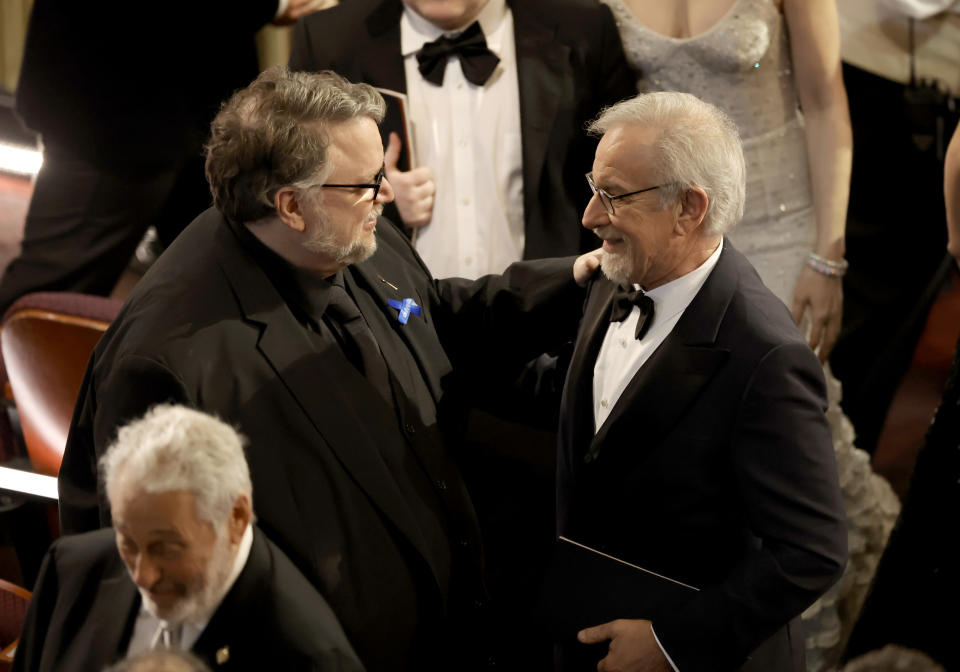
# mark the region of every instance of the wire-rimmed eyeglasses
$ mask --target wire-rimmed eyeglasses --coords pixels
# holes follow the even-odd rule
[[[587,172],[585,176],[592,193],[597,196],[605,210],[610,215],[615,215],[614,201],[631,196],[660,188],[663,185],[658,185],[615,196],[604,190],[596,186],[593,179],[592,172]]]

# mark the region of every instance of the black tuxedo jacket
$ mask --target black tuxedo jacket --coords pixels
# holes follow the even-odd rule
[[[574,335],[583,293],[573,280],[571,259],[517,263],[503,275],[479,279],[434,281],[399,230],[382,218],[377,227],[378,250],[372,258],[344,270],[344,279],[380,346],[393,378],[396,408],[392,407],[334,345],[319,346],[218,211],[210,209],[191,224],[142,279],[95,350],[80,393],[60,473],[61,523],[67,533],[110,524],[106,501],[98,493],[95,463],[122,425],[156,403],[169,400],[194,406],[236,424],[249,439],[248,455],[259,524],[329,601],[367,670],[432,669],[454,642],[449,623],[465,623],[483,606],[478,532],[471,504],[452,456],[459,433],[459,397],[484,388],[497,372],[518,369],[540,351]],[[402,325],[387,300],[413,298],[423,311]],[[387,467],[385,456],[402,456],[401,472]],[[410,491],[416,491],[425,506],[411,506]],[[428,534],[439,526],[442,539]]]
[[[653,626],[663,646],[682,671],[734,669],[777,630],[780,634],[756,653],[766,661],[753,669],[803,671],[804,637],[797,624],[782,629],[837,579],[846,562],[846,528],[830,432],[824,414],[826,400],[822,370],[785,308],[765,287],[745,258],[726,241],[717,265],[668,337],[629,383],[604,424],[594,433],[592,386],[594,365],[607,328],[614,285],[603,277],[592,285],[566,380],[561,414],[558,493],[559,533],[700,589]]]
[[[191,650],[213,670],[258,670],[349,671],[363,670],[329,606],[290,561],[261,531],[255,528],[253,542],[246,565]],[[86,672],[102,669],[125,655],[140,606],[140,595],[118,553],[113,528],[62,538],[53,543],[41,567],[13,664],[13,670],[37,672]]]
[[[220,103],[236,89],[247,85],[259,73],[253,34],[272,19],[278,7],[277,0],[248,0],[240,4],[229,0],[208,0],[199,3],[186,0],[170,0],[152,5],[143,20],[132,21],[126,3],[110,0],[87,3],[64,0],[34,0],[17,90],[16,109],[27,125],[42,134],[45,142],[77,155],[98,166],[135,166],[142,163],[167,165],[199,156]]]
[[[508,0],[514,19],[520,109],[525,221],[525,260],[571,254],[596,248],[596,237],[579,226],[580,217],[591,195],[583,175],[591,169],[596,142],[585,134],[585,126],[604,107],[636,94],[636,77],[625,61],[619,36],[609,9],[593,0]],[[297,70],[333,70],[348,79],[402,92],[407,91],[400,41],[401,0],[352,0],[299,21],[295,29],[290,67]]]

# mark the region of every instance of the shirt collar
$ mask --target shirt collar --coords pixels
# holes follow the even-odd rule
[[[321,318],[329,302],[329,289],[332,284],[343,284],[342,270],[329,278],[322,278],[305,270],[296,267],[289,263],[264,244],[244,225],[227,220],[230,227],[238,238],[241,244],[251,255],[256,263],[261,267],[284,301],[302,323],[311,322],[316,326]]]
[[[404,4],[400,25],[401,41],[401,53],[404,58],[420,50],[425,43],[433,41],[444,35],[453,36],[463,32],[469,25],[450,31],[445,31],[431,23]],[[488,49],[501,58],[504,20],[508,10],[505,0],[488,0],[476,19],[479,23],[486,39]]]
[[[651,290],[645,293],[655,302],[654,320],[651,324],[651,329],[657,324],[667,320],[686,309],[701,288],[718,261],[723,247],[723,239],[710,256],[698,267],[682,276]],[[640,288],[638,284],[633,288]]]

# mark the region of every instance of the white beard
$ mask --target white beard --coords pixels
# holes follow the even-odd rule
[[[624,250],[620,253],[610,253],[603,250],[600,258],[601,270],[607,278],[616,284],[627,286],[631,284],[631,279],[634,269],[633,256],[629,241],[624,240]]]
[[[175,624],[186,622],[194,622],[203,617],[208,617],[223,597],[221,592],[232,570],[235,554],[228,537],[225,533],[218,537],[203,577],[202,585],[193,587],[188,594],[168,609],[164,609],[151,599],[147,590],[138,587],[144,608],[156,618]]]

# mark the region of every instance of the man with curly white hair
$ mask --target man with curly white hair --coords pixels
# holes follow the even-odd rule
[[[326,602],[278,548],[253,523],[251,482],[241,436],[230,426],[213,417],[182,406],[161,405],[119,430],[117,438],[100,462],[108,498],[114,515],[114,528],[62,538],[51,547],[41,569],[13,669],[21,670],[97,670],[119,658],[157,649],[189,651],[212,667],[241,669],[362,670],[338,622]]]

